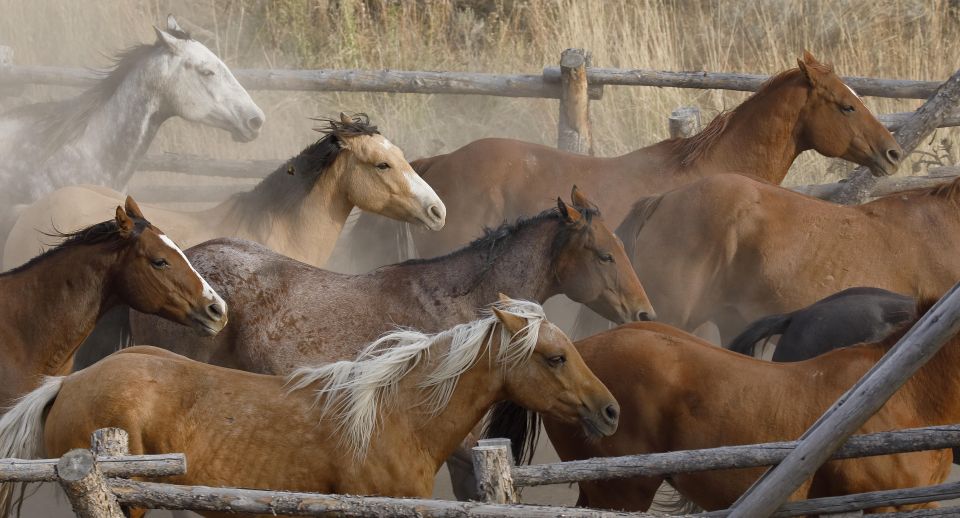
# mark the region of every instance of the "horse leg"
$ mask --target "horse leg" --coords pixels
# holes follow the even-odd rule
[[[477,445],[477,440],[475,435],[471,433],[464,440],[461,444],[446,461],[451,480],[451,484],[455,497],[460,501],[478,500],[477,485],[472,463],[472,448]]]

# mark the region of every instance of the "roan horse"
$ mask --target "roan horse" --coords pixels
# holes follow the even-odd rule
[[[110,186],[115,189],[124,189],[132,175],[137,159],[144,154],[161,124],[170,117],[177,116],[230,131],[236,141],[248,141],[256,139],[265,116],[221,60],[202,44],[190,38],[170,15],[166,31],[158,30],[156,43],[134,46],[116,57],[116,66],[96,85],[76,98],[21,107],[0,116],[0,156],[5,157],[0,167],[1,202],[8,205],[30,203],[60,187],[84,183]]]
[[[431,257],[459,247],[482,226],[492,227],[503,221],[534,213],[544,202],[542,195],[572,184],[582,185],[590,198],[603,201],[607,222],[618,227],[637,197],[660,193],[717,173],[739,173],[779,185],[795,158],[804,150],[813,149],[826,156],[839,157],[870,167],[875,175],[893,174],[900,163],[901,149],[888,131],[877,121],[858,96],[833,73],[832,69],[805,52],[797,67],[772,77],[761,89],[736,108],[715,118],[701,133],[689,138],[669,139],[612,159],[574,154],[541,145],[506,139],[481,139],[448,154],[417,160],[411,164],[451,207],[446,228],[435,234],[412,233],[419,257]],[[397,226],[361,217],[357,225],[358,259],[369,250],[396,241],[383,238],[383,232],[367,231],[368,227]]]
[[[859,206],[837,205],[737,175],[717,175],[659,196],[640,199],[617,232],[662,321],[690,331],[706,321],[716,322],[727,344],[750,322],[766,315],[794,311],[842,289],[859,286],[871,286],[918,297],[947,291],[960,277],[960,179],[938,186],[893,194]]]
[[[61,244],[17,269],[0,274],[0,358],[0,413],[17,397],[38,387],[44,376],[62,375],[71,372],[74,353],[82,341],[93,328],[97,318],[114,305],[124,304],[190,327],[208,335],[216,335],[227,322],[227,309],[224,302],[197,273],[170,239],[145,220],[133,200],[128,197],[125,209],[117,206],[115,220],[107,221],[67,235]]]
[[[606,384],[622,406],[623,414],[618,433],[600,441],[584,440],[581,432],[549,418],[544,419],[548,436],[563,460],[683,450],[796,439],[839,397],[872,367],[906,330],[893,334],[882,342],[839,349],[805,362],[770,363],[727,351],[667,325],[656,323],[628,324],[575,343],[589,368]],[[950,449],[845,460],[825,464],[791,498],[808,498],[931,485],[944,481],[950,469]],[[955,337],[913,377],[857,433],[865,433],[954,423],[960,420],[960,385],[955,371],[960,363],[960,338]],[[727,508],[765,471],[761,468],[677,474],[670,477],[670,482],[684,497],[709,510]],[[647,510],[663,478],[634,478],[580,483],[580,506],[633,510]]]
[[[207,211],[185,212],[145,206],[151,220],[177,237],[178,242],[186,248],[216,237],[235,237],[253,240],[291,258],[316,266],[324,266],[351,210],[355,207],[437,230],[444,226],[446,207],[434,192],[409,166],[401,149],[382,136],[364,113],[349,117],[342,113],[339,120],[320,119],[325,125],[317,130],[325,136],[290,159],[249,192],[241,193]],[[93,222],[105,207],[113,206],[123,195],[107,188],[88,186],[71,186],[59,190],[38,201],[22,212],[6,242],[3,258],[4,268],[10,268],[22,264],[43,244],[44,230],[51,228],[77,228]]]
[[[190,473],[168,479],[173,483],[338,493],[430,497],[436,471],[493,403],[506,399],[568,423],[580,423],[586,436],[598,438],[615,433],[619,416],[619,405],[586,367],[568,338],[547,320],[536,303],[506,299],[494,307],[494,316],[460,325],[434,336],[403,329],[372,343],[356,360],[300,368],[289,377],[259,375],[199,363],[153,347],[136,347],[119,352],[94,366],[66,377],[51,378],[0,420],[0,457],[58,456],[72,448],[86,447],[93,429],[118,426],[130,433],[131,453],[184,452],[191,462]],[[0,491],[0,513],[10,508],[14,486],[7,484]]]

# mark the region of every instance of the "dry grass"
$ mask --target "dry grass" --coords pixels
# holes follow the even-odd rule
[[[960,49],[960,16],[954,0],[842,0],[838,1],[762,0],[743,2],[645,0],[631,1],[569,0],[367,0],[363,1],[283,0],[137,0],[66,3],[60,0],[0,0],[0,43],[15,47],[17,63],[103,66],[103,54],[152,37],[151,27],[169,11],[234,67],[378,68],[536,73],[557,61],[563,48],[577,46],[591,49],[596,66],[773,73],[792,66],[802,49],[808,48],[843,74],[922,79],[943,79],[955,70]],[[482,136],[505,136],[547,143],[556,142],[556,101],[456,96],[255,92],[254,96],[269,116],[262,138],[249,145],[234,144],[224,133],[178,121],[164,127],[153,149],[228,157],[284,158],[314,138],[306,115],[327,115],[342,111],[365,111],[412,157],[450,150]],[[625,87],[608,87],[603,100],[592,104],[596,148],[601,155],[620,154],[666,137],[666,116],[674,107],[698,104],[707,118],[744,100],[746,93]],[[795,183],[829,180],[846,168],[805,154],[787,181]],[[878,113],[915,109],[921,102],[868,99],[868,105]],[[33,91],[29,98],[46,98],[67,93],[50,88]],[[958,133],[941,130],[936,136],[956,149]],[[927,157],[944,154],[939,144],[925,146]]]

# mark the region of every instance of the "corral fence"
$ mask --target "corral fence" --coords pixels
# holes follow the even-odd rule
[[[249,90],[367,92],[498,96],[503,97],[559,99],[558,148],[579,153],[592,153],[593,145],[589,108],[590,101],[602,99],[605,86],[635,86],[756,91],[769,76],[754,74],[699,72],[679,72],[633,69],[590,68],[590,53],[582,49],[567,49],[561,54],[559,66],[544,68],[541,74],[508,74],[379,70],[273,70],[241,69],[233,71],[238,80]],[[205,157],[165,154],[146,156],[137,166],[140,171],[166,171],[213,177],[259,179],[273,171],[284,160],[221,160]],[[0,95],[14,95],[22,91],[25,85],[36,84],[75,87],[88,87],[100,79],[95,71],[79,68],[15,65],[13,48],[0,47]],[[940,82],[858,77],[845,77],[844,81],[864,96],[907,99],[929,99],[937,90]],[[198,202],[219,200],[232,190],[227,186],[186,186],[166,185],[151,187],[138,194],[144,201],[163,202]],[[671,136],[686,136],[699,129],[699,114],[695,108],[683,108],[670,115]],[[907,112],[880,115],[879,119],[893,131],[900,129],[915,113]],[[939,127],[960,126],[960,111],[952,105],[932,129]]]

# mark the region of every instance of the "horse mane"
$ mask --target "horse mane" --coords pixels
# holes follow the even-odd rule
[[[953,203],[960,203],[960,176],[951,180],[945,181],[939,184],[929,187],[921,187],[894,192],[880,197],[869,203],[873,203],[888,199],[896,198],[904,196],[917,196],[915,197],[928,196],[944,199]]]
[[[793,80],[802,73],[798,67],[781,72],[770,77],[761,85],[759,89],[738,106],[730,110],[723,111],[715,117],[698,133],[690,137],[673,139],[669,141],[673,144],[675,151],[674,155],[679,161],[679,166],[688,167],[704,156],[724,133],[728,126],[730,120],[738,110],[755,98],[761,97]],[[822,71],[832,71],[832,67],[820,63],[808,66]]]
[[[113,66],[94,72],[101,79],[94,86],[75,97],[57,101],[38,103],[16,108],[3,115],[14,117],[36,117],[36,125],[32,128],[33,140],[40,149],[38,157],[44,160],[65,144],[78,138],[84,131],[92,113],[99,109],[115,95],[119,87],[138,65],[154,52],[165,51],[165,44],[159,40],[153,43],[135,45],[120,51],[112,57]],[[168,34],[183,40],[193,40],[189,34],[180,30],[166,30]]]
[[[428,360],[434,347],[447,341],[450,345],[416,385],[422,394],[414,406],[425,407],[428,416],[435,416],[448,405],[460,376],[474,365],[484,351],[488,352],[498,320],[489,310],[483,318],[432,335],[409,329],[398,329],[384,335],[363,349],[355,361],[342,361],[315,367],[301,367],[289,376],[290,391],[306,388],[320,381],[324,384],[315,391],[315,404],[320,407],[322,416],[329,416],[338,421],[336,429],[344,446],[349,447],[358,460],[364,457],[379,421],[381,408],[397,405],[399,384],[421,363]],[[546,319],[542,307],[537,303],[520,300],[509,300],[492,305],[498,309],[527,319],[527,326],[514,339],[501,325],[500,344],[495,363],[502,369],[511,370],[529,359],[537,343],[540,324]]]
[[[44,235],[62,240],[56,246],[34,257],[26,263],[5,272],[0,273],[0,277],[6,276],[27,270],[39,263],[67,249],[79,246],[85,246],[108,243],[112,246],[119,247],[123,244],[129,242],[126,238],[122,238],[118,224],[115,219],[112,219],[86,227],[76,231],[66,233],[55,230]],[[135,239],[147,228],[152,225],[145,219],[130,216],[134,224],[131,236]]]
[[[269,219],[262,216],[281,211],[288,213],[299,210],[318,180],[335,162],[343,148],[341,144],[344,138],[366,135],[370,136],[380,134],[378,127],[370,124],[369,117],[364,113],[359,113],[352,116],[349,122],[325,118],[311,118],[326,124],[313,130],[323,134],[321,138],[287,161],[266,177],[250,191],[235,194],[231,199],[238,201],[236,206],[244,208],[241,213],[265,225]]]
[[[621,224],[616,230],[616,234],[624,241],[625,246],[633,241],[642,230],[648,220],[656,211],[663,198],[663,195],[654,195],[641,198],[636,201]]]

